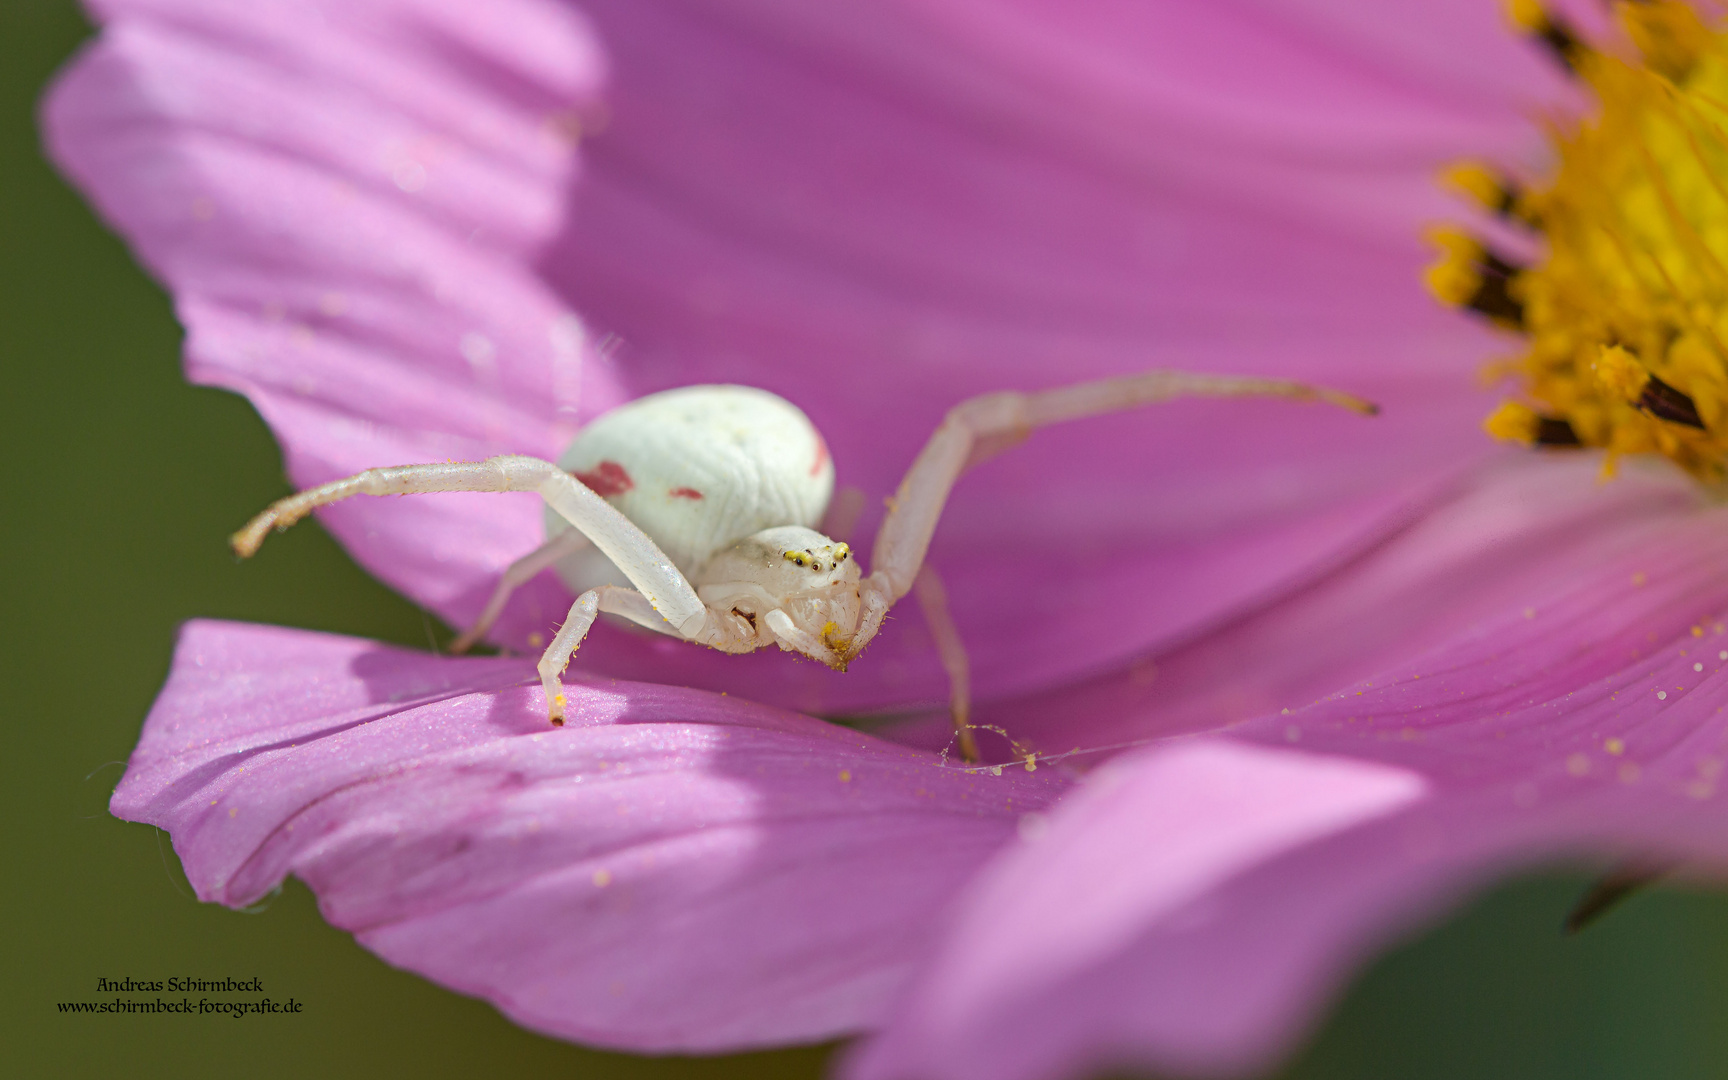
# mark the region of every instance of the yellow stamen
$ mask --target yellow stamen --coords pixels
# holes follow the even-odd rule
[[[1513,401],[1506,401],[1483,422],[1484,430],[1495,438],[1530,445],[1535,445],[1539,428],[1539,415],[1527,406]]]
[[[1472,238],[1455,229],[1440,227],[1429,231],[1428,238],[1439,251],[1439,258],[1426,269],[1424,277],[1429,291],[1438,299],[1449,306],[1462,307],[1475,295],[1481,284],[1481,274],[1477,267],[1483,254],[1483,247]]]
[[[1499,176],[1483,163],[1465,160],[1444,170],[1441,175],[1441,183],[1447,189],[1471,199],[1490,211],[1500,212],[1506,208],[1509,200],[1508,187]]]
[[[1506,11],[1512,24],[1557,49],[1597,101],[1593,115],[1551,132],[1557,163],[1548,179],[1520,187],[1516,196],[1490,166],[1468,161],[1446,171],[1441,182],[1479,206],[1504,215],[1516,201],[1516,221],[1538,230],[1544,255],[1533,266],[1509,268],[1469,235],[1451,227],[1429,232],[1442,255],[1423,275],[1430,292],[1447,304],[1472,308],[1523,334],[1522,352],[1494,370],[1513,374],[1523,402],[1503,403],[1483,425],[1491,435],[1520,442],[1551,444],[1554,430],[1619,455],[1660,453],[1707,482],[1728,479],[1728,406],[1728,138],[1728,26],[1677,0],[1616,4],[1620,33],[1584,42],[1536,0],[1508,0]]]
[[[1543,32],[1549,25],[1548,14],[1538,0],[1507,0],[1505,7],[1506,15],[1514,27],[1525,32],[1534,34]]]

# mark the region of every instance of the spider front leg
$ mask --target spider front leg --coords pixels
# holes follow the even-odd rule
[[[550,724],[562,727],[567,703],[560,677],[590,629],[599,611],[620,615],[640,624],[675,637],[682,636],[653,607],[644,596],[634,590],[616,586],[601,586],[583,592],[572,605],[565,621],[540,659],[537,668],[545,693]]]
[[[1171,371],[1150,371],[1033,393],[1001,392],[973,397],[952,408],[911,466],[892,499],[872,549],[871,574],[861,584],[862,618],[848,653],[855,654],[876,634],[888,609],[911,590],[917,581],[945,503],[956,482],[967,468],[1020,441],[1039,427],[1186,397],[1272,397],[1328,403],[1366,415],[1377,414],[1378,406],[1347,394],[1282,379],[1206,375]],[[963,648],[956,633],[946,642],[932,618],[953,690],[951,710],[965,746],[968,689],[957,674],[966,670],[962,651],[958,662],[949,653]],[[924,603],[927,614],[936,608],[929,599]],[[941,592],[938,584],[931,595],[934,600]]]
[[[318,507],[361,494],[380,496],[448,492],[536,492],[624,572],[651,610],[679,636],[692,641],[704,632],[709,616],[694,589],[652,539],[610,504],[553,463],[529,457],[501,456],[483,462],[411,465],[372,469],[277,501],[233,536],[232,545],[241,558],[252,555],[272,528],[285,529]],[[622,613],[635,619],[641,612],[634,606]]]
[[[738,615],[710,609],[702,630],[694,636],[685,636],[671,625],[640,592],[616,586],[599,586],[582,593],[573,604],[565,621],[536,666],[545,691],[550,723],[562,726],[566,701],[560,678],[600,612],[622,616],[642,626],[681,640],[690,640],[727,652],[747,652],[757,647],[755,627]]]
[[[949,493],[965,469],[1024,439],[1035,429],[1061,422],[1115,412],[1183,397],[1273,397],[1330,403],[1366,415],[1375,415],[1379,408],[1368,401],[1334,391],[1282,379],[1204,375],[1171,371],[1152,371],[1033,393],[999,392],[973,397],[952,408],[912,465],[891,501],[873,546],[870,578],[892,603],[906,595],[918,574]]]

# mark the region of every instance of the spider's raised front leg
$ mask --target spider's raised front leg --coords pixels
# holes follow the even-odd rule
[[[997,392],[968,399],[951,409],[902,480],[878,532],[872,552],[871,574],[867,581],[892,604],[908,593],[921,567],[946,500],[963,470],[1025,438],[1035,429],[1060,422],[1124,410],[1183,397],[1273,397],[1330,403],[1370,416],[1379,411],[1371,402],[1338,392],[1281,379],[1205,375],[1170,371],[1151,371],[1034,393]]]
[[[394,495],[445,492],[537,492],[555,510],[577,528],[629,578],[641,597],[676,635],[692,641],[702,634],[708,621],[706,609],[687,580],[651,539],[610,504],[553,463],[529,457],[501,456],[483,462],[412,465],[373,469],[277,501],[232,537],[233,550],[244,558],[255,552],[271,528],[285,529],[317,507],[358,495]],[[644,622],[639,604],[620,599],[620,614]],[[579,642],[592,620],[591,613],[573,640]],[[566,640],[571,629],[568,622],[556,640]],[[660,630],[658,621],[644,623]]]
[[[580,530],[571,528],[560,532],[534,551],[515,561],[505,570],[481,614],[470,627],[450,644],[448,651],[454,654],[464,653],[483,637],[497,621],[514,591],[563,558],[585,547],[588,541]]]
[[[855,654],[876,634],[888,609],[911,590],[917,578],[951,489],[965,469],[1023,439],[1039,427],[1185,397],[1273,397],[1329,403],[1370,416],[1379,410],[1370,402],[1338,392],[1282,379],[1206,375],[1171,371],[1152,371],[1033,393],[1001,392],[973,397],[952,408],[911,466],[892,499],[873,546],[870,574],[861,585],[862,616],[849,652]],[[952,675],[957,667],[945,656],[944,663]],[[954,710],[957,719],[963,708],[957,697]],[[961,648],[957,635],[947,648]]]

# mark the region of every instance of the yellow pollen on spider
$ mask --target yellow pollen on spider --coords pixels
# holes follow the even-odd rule
[[[826,622],[821,632],[821,640],[830,650],[841,657],[843,661],[851,659],[847,654],[851,644],[851,639],[843,635],[840,626],[835,622],[831,620]]]
[[[1525,445],[1606,448],[1605,473],[1625,454],[1662,454],[1704,482],[1728,480],[1728,25],[1675,0],[1615,4],[1616,30],[1586,42],[1538,0],[1511,0],[1506,6],[1511,24],[1554,50],[1595,99],[1590,116],[1548,122],[1554,164],[1548,175],[1513,178],[1483,162],[1467,161],[1444,170],[1441,184],[1501,220],[1478,234],[1447,225],[1426,234],[1439,255],[1424,275],[1429,291],[1444,304],[1471,310],[1518,335],[1514,353],[1489,371],[1514,383],[1518,392],[1483,422],[1488,434]],[[1501,239],[1524,233],[1535,256],[1526,263],[1502,252]]]

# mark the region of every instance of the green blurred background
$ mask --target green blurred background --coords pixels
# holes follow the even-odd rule
[[[45,81],[91,31],[66,0],[0,0],[0,444],[0,588],[5,614],[0,676],[6,737],[7,856],[0,914],[0,1072],[17,1076],[235,1077],[566,1076],[601,1078],[811,1078],[823,1075],[832,1047],[712,1059],[636,1058],[568,1046],[515,1028],[489,1007],[388,967],[320,920],[309,892],[294,882],[264,911],[248,915],[194,902],[163,835],[107,816],[105,804],[168,664],[177,625],[191,616],[217,616],[323,629],[425,647],[434,624],[422,611],[369,579],[315,526],[282,536],[271,559],[239,567],[223,545],[229,531],[286,488],[272,436],[243,399],[183,383],[170,301],[42,160],[32,113]],[[1584,879],[1550,875],[1506,886],[1364,973],[1287,1078],[1728,1078],[1728,896],[1659,890],[1634,898],[1577,939],[1557,932]],[[262,977],[269,992],[306,1002],[303,1015],[247,1018],[59,1015],[55,1002],[95,998],[96,978],[216,973]]]

